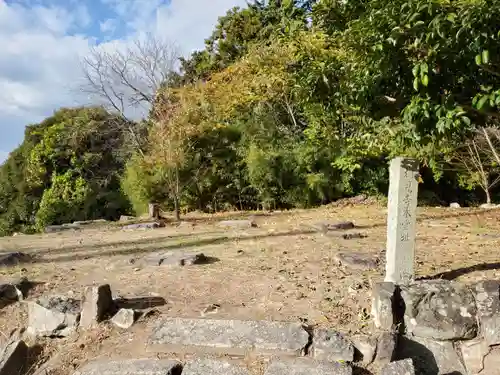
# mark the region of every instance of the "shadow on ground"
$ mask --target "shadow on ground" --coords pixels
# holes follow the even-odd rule
[[[454,270],[442,272],[435,275],[419,278],[419,280],[434,280],[438,279],[449,280],[449,281],[453,280],[470,273],[481,271],[496,270],[500,269],[500,262],[495,262],[493,263],[485,263],[477,264],[472,266],[464,267],[459,268]]]
[[[152,246],[142,247],[138,247],[136,243],[125,243],[135,245],[119,249],[112,249],[104,251],[94,251],[90,253],[69,254],[63,256],[46,258],[42,256],[33,259],[33,263],[57,263],[91,259],[97,257],[101,258],[106,257],[153,253],[171,250],[175,250],[201,247],[209,245],[215,245],[232,241],[245,241],[273,237],[283,237],[304,235],[316,233],[316,231],[310,230],[298,230],[278,233],[269,233],[247,236],[240,236],[230,237],[226,236],[182,242],[165,246],[158,246],[153,243]],[[83,247],[82,250],[94,250],[98,248],[90,247]],[[75,250],[67,248],[68,252]],[[149,239],[148,243],[153,242]],[[153,241],[157,242],[155,238]]]

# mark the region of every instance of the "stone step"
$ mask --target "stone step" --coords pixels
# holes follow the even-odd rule
[[[175,360],[141,359],[131,359],[99,360],[86,364],[72,375],[189,375],[249,375],[252,373],[243,365],[234,364],[227,361],[204,358],[196,358],[189,361],[185,364]],[[270,363],[265,370],[264,375],[352,375],[352,368],[346,364],[336,363],[322,362],[307,358],[297,358],[288,360],[275,360]]]
[[[168,318],[159,321],[154,328],[148,342],[148,350],[155,352],[194,352],[215,353],[233,355],[244,355],[250,351],[262,355],[267,354],[297,356],[303,355],[310,344],[310,336],[301,324],[285,322],[195,319]]]
[[[174,360],[162,360],[140,359],[120,359],[118,360],[99,360],[88,363],[74,373],[73,375],[135,375],[139,374],[144,375],[181,375],[183,365],[179,362]]]

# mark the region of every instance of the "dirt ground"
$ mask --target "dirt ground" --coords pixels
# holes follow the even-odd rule
[[[167,304],[153,307],[163,316],[200,317],[207,306],[216,304],[221,306],[211,318],[300,321],[313,325],[326,326],[351,334],[367,330],[369,323],[370,284],[383,278],[383,271],[355,271],[336,265],[333,257],[338,251],[378,254],[386,245],[386,208],[373,204],[346,207],[328,206],[312,210],[298,210],[256,215],[257,228],[241,229],[225,229],[216,225],[218,221],[232,217],[247,216],[251,214],[191,215],[186,217],[187,222],[179,227],[172,225],[160,229],[124,231],[117,225],[61,233],[0,238],[0,252],[20,251],[36,255],[36,262],[17,267],[0,269],[2,277],[22,276],[39,283],[30,293],[29,299],[56,294],[72,295],[79,298],[86,285],[109,283],[116,298],[163,297]],[[441,277],[469,282],[489,278],[499,278],[500,268],[500,210],[432,208],[418,208],[416,256],[418,277]],[[57,370],[50,374],[69,375],[81,364],[96,357],[135,358],[157,356],[146,351],[146,340],[158,314],[141,320],[129,330],[124,331],[105,323],[95,330],[65,339],[52,339],[41,343],[44,348],[42,358],[56,357],[53,361]],[[181,267],[141,265],[139,259],[149,254],[167,250],[201,252],[219,260],[210,264]],[[27,326],[26,307],[25,303],[16,303],[0,310],[0,332],[5,338],[14,329]],[[358,228],[349,231],[366,234],[366,238],[344,240],[335,232],[324,234],[312,228],[312,224],[322,220],[353,221]]]

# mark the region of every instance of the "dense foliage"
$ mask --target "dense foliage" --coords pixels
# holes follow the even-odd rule
[[[24,142],[12,153],[0,169],[0,233],[8,233],[14,230],[32,231],[50,224],[59,224],[76,220],[103,218],[114,219],[129,208],[129,202],[120,190],[120,179],[126,160],[130,158],[130,154],[127,150],[124,134],[120,129],[122,120],[99,108],[77,108],[73,109],[61,109],[39,124],[26,127]]]
[[[456,149],[469,142],[480,129],[498,129],[500,113],[500,2],[493,0],[352,0],[269,0],[252,2],[246,9],[233,8],[219,20],[204,49],[181,60],[181,72],[170,76],[157,94],[147,122],[149,137],[141,152],[132,150],[116,122],[120,120],[98,109],[62,110],[39,125],[28,127],[24,143],[13,152],[0,171],[0,223],[4,230],[21,227],[34,228],[77,218],[112,217],[127,210],[128,201],[139,214],[153,201],[161,203],[164,209],[216,211],[226,209],[305,207],[329,202],[340,197],[359,193],[384,194],[388,185],[387,162],[394,155],[414,156],[420,160],[425,183],[420,198],[438,202],[454,199],[485,199],[480,187],[498,176],[498,163],[494,161],[487,166],[487,175],[458,167]],[[473,191],[467,196],[461,188]]]

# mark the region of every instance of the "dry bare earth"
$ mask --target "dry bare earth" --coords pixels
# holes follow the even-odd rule
[[[123,231],[114,226],[63,233],[0,238],[0,250],[29,252],[37,257],[34,263],[1,270],[3,276],[22,275],[41,283],[31,293],[29,299],[52,294],[72,294],[79,298],[86,285],[109,283],[115,296],[131,298],[153,296],[165,298],[167,304],[155,307],[162,315],[180,317],[200,317],[203,309],[212,304],[221,305],[212,318],[299,321],[331,327],[349,334],[367,330],[371,282],[382,280],[382,271],[355,271],[335,265],[334,257],[337,252],[359,251],[376,255],[384,248],[386,236],[386,209],[377,205],[353,207],[325,207],[313,210],[298,210],[257,216],[258,228],[238,229],[224,229],[217,226],[217,222],[231,215],[189,217],[191,225],[150,230]],[[492,210],[432,208],[418,210],[417,271],[420,276],[439,276],[467,281],[499,278],[500,211]],[[46,358],[58,352],[55,375],[69,375],[77,367],[89,360],[98,357],[138,358],[155,356],[144,348],[156,315],[139,321],[127,332],[105,323],[93,331],[80,332],[78,336],[44,342]],[[181,267],[146,266],[131,262],[149,254],[167,250],[200,252],[220,260],[211,264]],[[323,220],[341,221],[351,220],[359,227],[350,231],[365,233],[367,238],[344,240],[335,233],[326,235],[311,228],[312,224]],[[17,303],[0,310],[0,330],[5,336],[14,329],[26,326],[27,318],[25,304]],[[249,358],[253,370],[259,375],[259,362]]]

